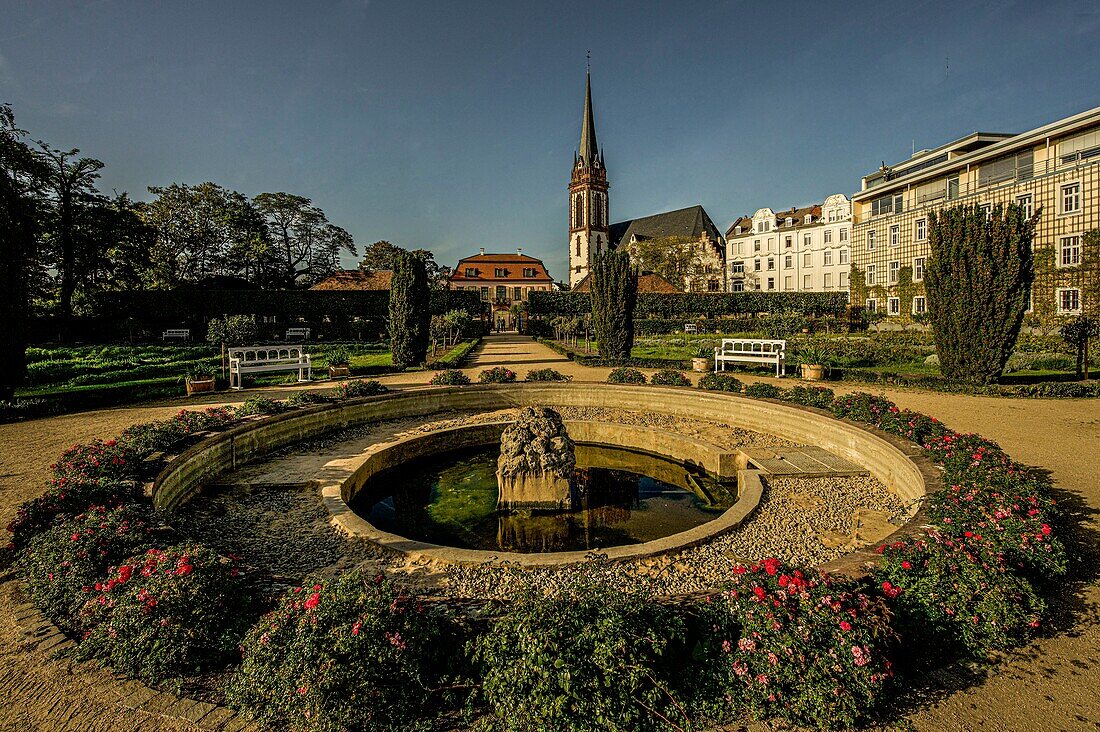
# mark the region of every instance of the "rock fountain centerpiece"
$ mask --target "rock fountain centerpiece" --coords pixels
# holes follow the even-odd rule
[[[549,511],[574,509],[576,502],[573,478],[576,466],[575,445],[569,437],[561,415],[553,409],[540,407],[526,407],[520,411],[516,421],[505,429],[501,438],[501,447],[497,465],[497,480],[499,491],[498,510],[538,510]]]

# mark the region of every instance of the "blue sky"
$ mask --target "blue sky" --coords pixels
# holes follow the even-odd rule
[[[429,247],[443,264],[478,250],[509,251],[518,247],[545,260],[556,278],[566,276],[566,188],[582,115],[585,51],[591,50],[597,132],[609,167],[612,221],[702,203],[722,229],[741,213],[815,202],[834,192],[852,193],[881,160],[894,162],[972,131],[1021,131],[1100,104],[1100,4],[1096,0],[872,3],[682,2],[435,2],[372,0],[321,2],[159,2],[155,0],[70,2],[0,0],[0,100],[13,103],[19,124],[56,147],[75,147],[106,162],[102,186],[147,199],[146,186],[214,181],[249,194],[281,190],[309,196],[363,245],[383,238],[410,248]]]

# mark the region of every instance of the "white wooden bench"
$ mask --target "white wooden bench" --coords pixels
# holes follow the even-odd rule
[[[298,371],[298,382],[310,381],[311,375],[311,358],[301,345],[285,346],[232,347],[228,349],[229,361],[230,388],[236,390],[242,389],[242,377],[246,374],[286,371]]]
[[[191,333],[190,329],[167,329],[162,334],[162,340],[165,341],[172,339],[178,339],[184,341],[191,341]]]
[[[311,331],[309,327],[296,327],[287,329],[285,336],[286,340],[290,340],[293,338],[300,338],[305,340],[309,340]]]
[[[683,333],[697,333],[697,326],[693,323],[685,323],[683,327]]]
[[[785,363],[786,340],[746,339],[722,339],[721,346],[714,348],[715,371],[724,370],[727,362],[766,364],[775,363],[777,377],[782,377]]]

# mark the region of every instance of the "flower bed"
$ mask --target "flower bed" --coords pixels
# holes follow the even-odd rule
[[[285,595],[274,612],[259,620],[253,592],[234,562],[202,546],[157,547],[137,485],[143,457],[181,444],[194,430],[230,423],[231,412],[180,414],[173,420],[130,428],[121,439],[74,446],[58,460],[47,494],[24,505],[11,529],[18,567],[36,601],[66,628],[82,635],[77,657],[104,661],[124,673],[151,681],[216,669],[243,653],[229,697],[264,722],[311,730],[429,726],[438,712],[454,713],[461,705],[439,689],[476,689],[468,709],[506,729],[664,729],[730,721],[746,714],[817,727],[852,726],[876,710],[895,676],[944,660],[985,655],[1024,642],[1043,622],[1047,596],[1067,567],[1048,479],[1011,459],[998,445],[976,435],[956,434],[933,418],[898,408],[883,397],[857,393],[834,398],[827,388],[753,389],[744,393],[816,407],[912,441],[943,469],[946,488],[925,501],[930,527],[912,539],[879,547],[880,560],[862,579],[834,578],[768,558],[736,569],[724,589],[710,596],[657,603],[607,588],[581,589],[567,596],[522,599],[491,614],[454,617],[421,612],[422,603],[386,582],[376,585],[353,573]]]

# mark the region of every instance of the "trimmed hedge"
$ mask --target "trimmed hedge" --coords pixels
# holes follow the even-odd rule
[[[848,293],[781,293],[752,291],[737,293],[638,293],[635,315],[667,319],[680,318],[688,320],[697,317],[712,318],[716,316],[784,312],[790,311],[811,315],[841,315],[848,304]],[[589,292],[531,292],[527,308],[532,316],[569,315],[591,313]]]

